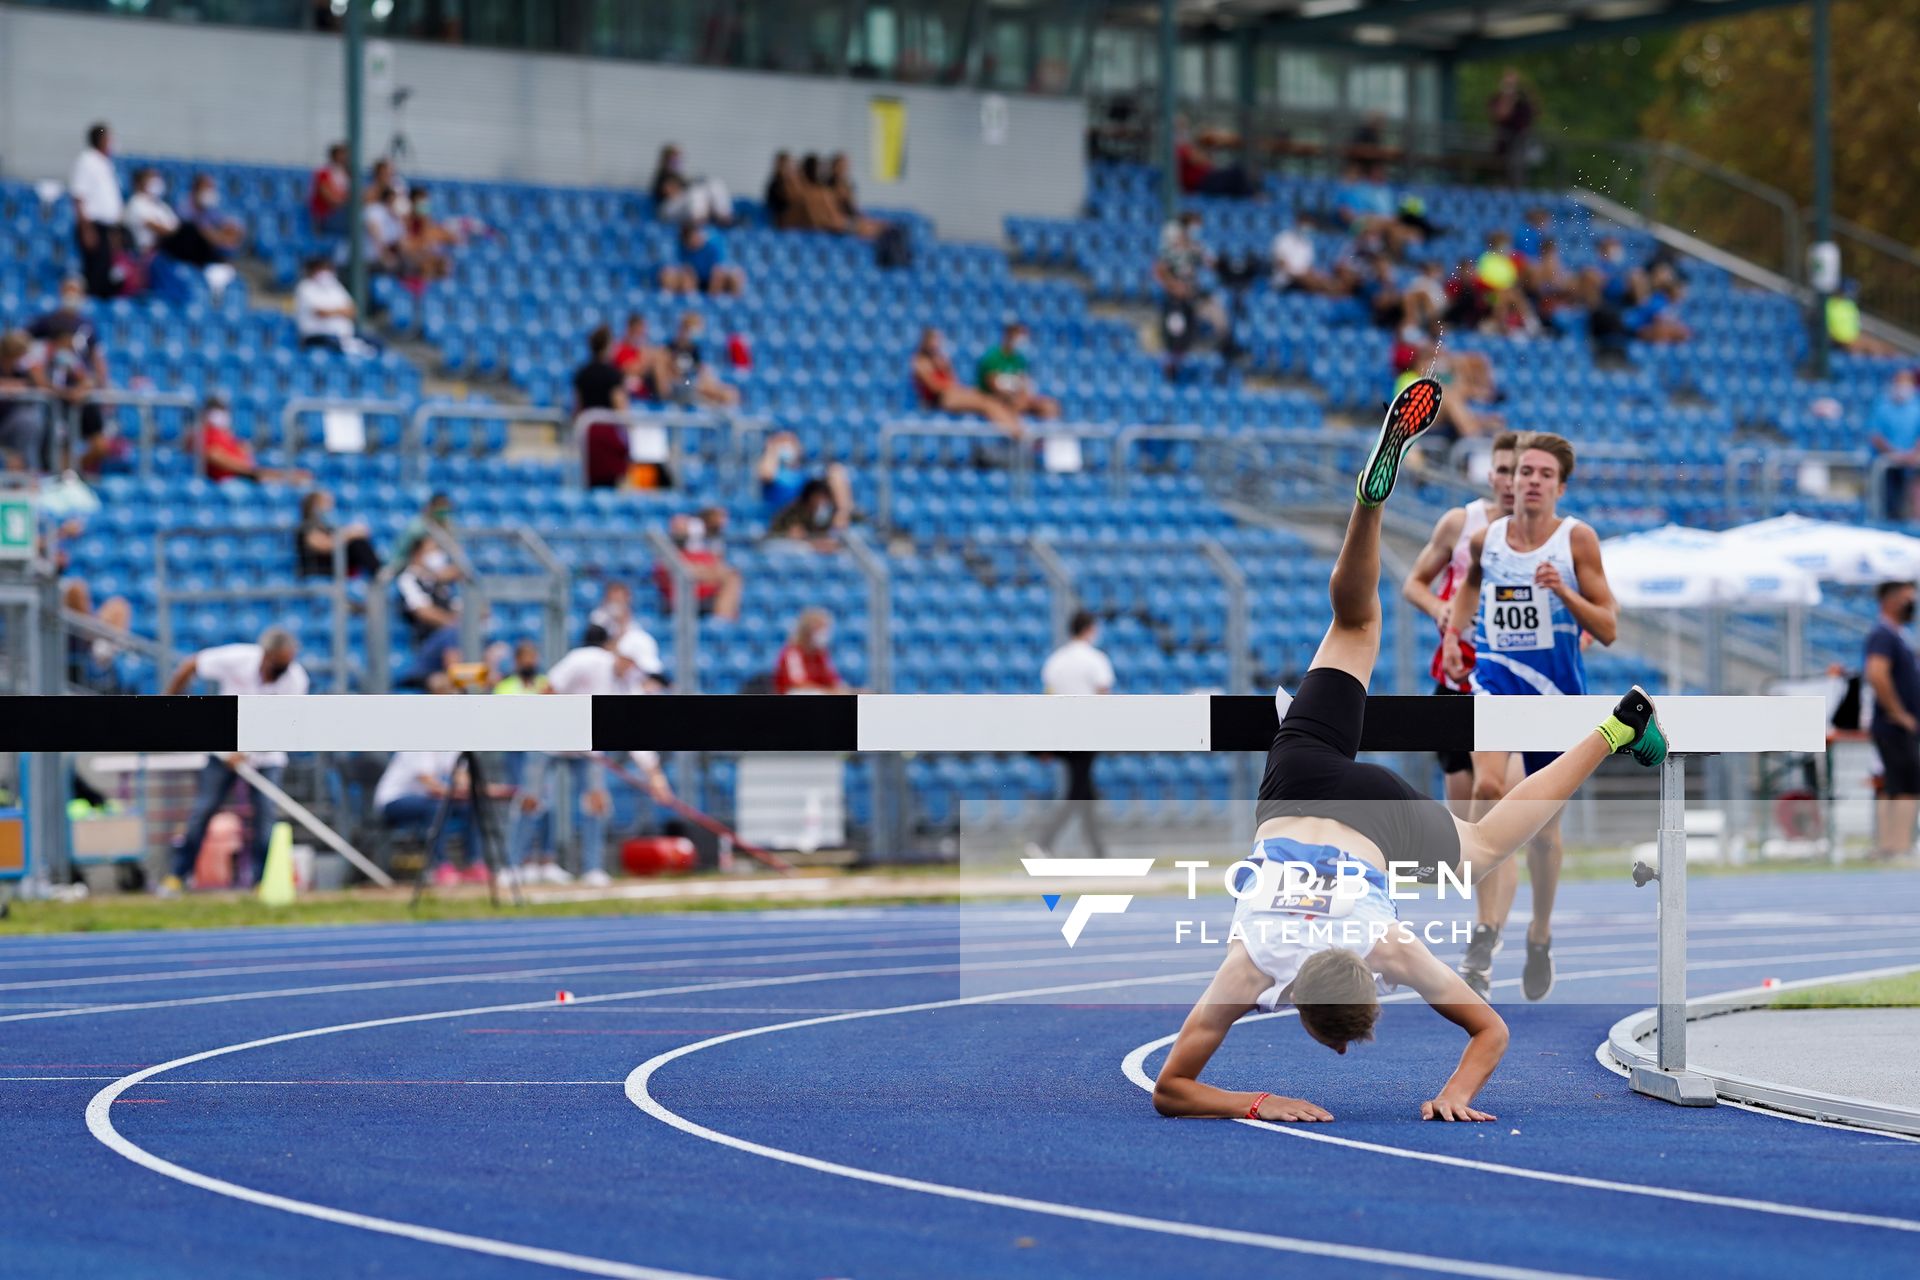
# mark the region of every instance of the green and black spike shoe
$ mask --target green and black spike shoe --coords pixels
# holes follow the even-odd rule
[[[1355,497],[1362,506],[1376,507],[1382,504],[1392,492],[1401,460],[1412,443],[1436,421],[1442,398],[1442,387],[1431,378],[1422,378],[1410,384],[1397,395],[1388,409],[1378,438],[1357,480]]]
[[[1642,765],[1652,767],[1662,764],[1668,753],[1668,743],[1650,697],[1640,686],[1636,685],[1618,702],[1611,716],[1598,727],[1598,731],[1608,743],[1613,753],[1628,752]]]

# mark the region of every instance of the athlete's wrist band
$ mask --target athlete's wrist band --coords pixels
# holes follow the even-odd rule
[[[1258,1113],[1261,1103],[1272,1095],[1268,1092],[1261,1092],[1246,1112],[1246,1119],[1259,1119]]]

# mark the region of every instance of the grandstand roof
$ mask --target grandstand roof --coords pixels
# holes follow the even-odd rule
[[[1223,34],[1254,24],[1265,37],[1287,44],[1313,44],[1415,54],[1445,54],[1465,58],[1496,58],[1530,49],[1622,37],[1656,29],[1787,4],[1796,0],[1178,0],[1183,25],[1215,28]],[[1132,7],[1142,20],[1151,20],[1159,5],[1147,3]]]

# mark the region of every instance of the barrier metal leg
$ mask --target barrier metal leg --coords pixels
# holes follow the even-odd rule
[[[1686,1070],[1686,898],[1685,757],[1671,753],[1662,768],[1658,850],[1658,890],[1656,1067],[1636,1066],[1630,1075],[1633,1090],[1680,1106],[1714,1106],[1718,1098],[1709,1079]]]

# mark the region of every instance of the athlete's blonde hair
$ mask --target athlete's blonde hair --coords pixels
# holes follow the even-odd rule
[[[1301,1024],[1322,1042],[1338,1049],[1351,1042],[1371,1040],[1380,1009],[1374,976],[1360,955],[1338,947],[1316,952],[1303,963],[1290,988],[1290,1001],[1296,1006]]]

